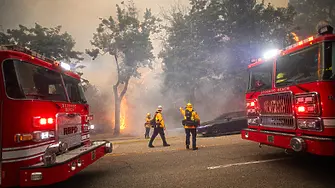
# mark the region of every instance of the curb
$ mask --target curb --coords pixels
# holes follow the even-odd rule
[[[123,144],[132,143],[145,142],[149,142],[150,139],[138,138],[140,139],[121,140],[115,140],[105,139],[107,140],[111,142],[113,143],[111,144]],[[169,137],[168,140],[179,138],[177,137]],[[161,140],[161,138],[156,138],[155,141],[157,140]]]

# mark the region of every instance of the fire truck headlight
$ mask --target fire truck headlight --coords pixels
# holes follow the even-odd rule
[[[34,132],[33,133],[33,140],[36,142],[38,142],[46,140],[54,137],[54,132],[52,131],[36,131]]]
[[[322,129],[321,121],[318,119],[299,119],[298,118],[297,123],[299,129],[308,130],[321,131]]]
[[[260,121],[259,122],[259,118],[255,117],[257,118],[248,118],[248,124],[251,125],[259,125]]]
[[[76,164],[77,166],[76,162],[72,162],[71,165],[71,169],[73,172],[76,168]]]
[[[71,66],[69,64],[62,62],[61,61],[60,66],[64,69],[69,71],[70,69],[71,71]]]
[[[93,124],[92,125],[91,123],[90,128],[92,131],[95,127],[95,125]]]
[[[112,153],[113,147],[112,143],[111,142],[107,142],[105,146],[105,152],[108,153]]]
[[[80,167],[82,166],[82,162],[81,159],[78,159],[77,162],[77,166]]]
[[[266,60],[270,59],[280,54],[281,51],[277,49],[272,49],[274,50],[270,50],[265,53],[264,52],[263,58]]]
[[[33,172],[31,175],[31,181],[38,181],[43,179],[43,177],[42,172]]]

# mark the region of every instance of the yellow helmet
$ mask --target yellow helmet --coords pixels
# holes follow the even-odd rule
[[[147,116],[151,116],[151,114],[149,113],[147,113]]]
[[[285,75],[284,73],[280,73],[276,75],[278,76],[275,78],[279,79],[283,79]]]
[[[276,83],[280,83],[285,81],[286,80],[285,75],[285,73],[278,73],[276,77],[277,81],[276,79]]]
[[[187,103],[186,108],[192,108],[192,104],[191,103]]]

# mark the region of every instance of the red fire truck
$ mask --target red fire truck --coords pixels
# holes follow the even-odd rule
[[[89,113],[89,106],[86,102],[79,76],[70,70],[69,65],[47,58],[33,51],[14,45],[0,46],[0,79],[2,84],[0,86],[0,150],[0,187],[19,186],[39,186],[51,184],[65,180],[74,175],[106,154],[112,152],[112,143],[105,141],[97,141],[91,142],[89,134],[89,122],[93,118]]]
[[[326,156],[335,156],[335,70],[331,70],[335,65],[335,37],[332,27],[328,25],[321,28],[317,36],[310,37],[282,50],[274,50],[261,59],[254,60],[248,65],[249,77],[248,90],[246,94],[246,104],[248,119],[248,128],[241,131],[241,138],[259,143],[259,146],[266,145],[282,148],[288,151],[303,152]]]

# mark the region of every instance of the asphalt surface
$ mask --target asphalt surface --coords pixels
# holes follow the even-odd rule
[[[145,188],[152,187],[174,187],[192,188],[199,187],[256,188],[335,188],[334,158],[319,157],[307,155],[299,156],[285,154],[283,150],[264,146],[260,149],[256,143],[252,143],[242,140],[239,135],[227,136],[209,138],[198,138],[199,150],[195,151],[184,149],[184,141],[183,137],[168,137],[168,141],[172,147],[162,147],[161,140],[158,139],[154,142],[155,148],[147,148],[147,140],[141,139],[114,141],[114,149],[113,153],[101,159],[73,177],[64,182],[48,187],[77,188],[103,188],[116,187],[114,188],[133,187]]]

